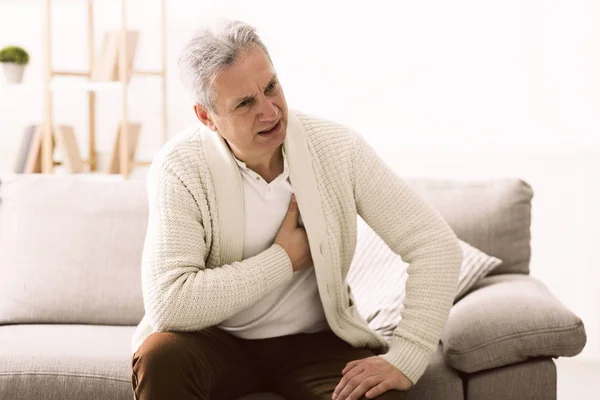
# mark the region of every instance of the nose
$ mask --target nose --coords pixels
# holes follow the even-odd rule
[[[264,98],[261,105],[260,113],[260,117],[261,122],[273,122],[278,118],[279,114],[278,108],[270,98]]]

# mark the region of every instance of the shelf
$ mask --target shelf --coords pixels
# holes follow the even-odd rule
[[[83,18],[87,17],[87,69],[53,68],[51,49],[52,23],[52,0],[43,0],[43,24],[42,29],[44,73],[41,80],[9,85],[0,80],[0,94],[2,100],[28,96],[32,94],[42,94],[44,117],[41,148],[41,173],[51,173],[54,165],[52,159],[54,148],[52,140],[52,132],[47,129],[52,124],[54,93],[74,91],[87,94],[89,150],[90,160],[82,160],[77,156],[77,164],[90,165],[90,170],[95,171],[97,167],[96,152],[96,114],[97,102],[93,92],[109,92],[121,99],[121,122],[119,126],[126,126],[129,122],[128,98],[129,94],[127,88],[133,76],[155,76],[161,79],[162,107],[162,120],[163,142],[167,143],[167,81],[166,0],[160,0],[161,66],[158,68],[136,69],[133,64],[139,31],[130,31],[127,27],[127,0],[120,0],[120,26],[118,30],[106,31],[102,47],[96,50],[94,33],[95,3],[104,3],[93,0],[61,0],[72,2],[81,2],[87,5]],[[129,138],[120,139],[119,134],[121,127],[117,133],[116,148],[120,150],[112,155],[118,159],[130,152],[134,154],[137,143]],[[135,160],[133,156],[131,162],[119,163],[118,172],[126,178],[133,167],[149,165],[150,161]],[[91,77],[118,78],[122,78],[120,72],[128,74],[127,79],[111,81],[91,81]],[[40,169],[37,163],[34,169]]]
[[[43,89],[43,85],[39,84],[24,83],[18,84],[10,84],[2,81],[0,84],[0,93],[9,92],[21,92],[25,91],[34,92],[39,95],[40,91]]]
[[[120,90],[122,86],[121,82],[117,81],[101,82],[96,82],[84,80],[70,80],[61,79],[57,80],[53,80],[50,85],[49,89],[54,92],[66,90],[75,90],[87,92],[96,92],[116,90]],[[0,93],[5,92],[34,92],[38,94],[44,90],[44,85],[41,83],[28,83],[14,84],[0,83]]]
[[[89,76],[89,72],[83,71],[70,71],[54,70],[50,73],[55,76],[70,76],[87,77]]]
[[[122,85],[120,81],[89,81],[87,78],[89,72],[79,71],[68,71],[56,70],[51,72],[56,77],[52,79],[50,86],[50,91],[69,90],[77,90],[95,92],[121,89]],[[42,83],[30,83],[10,84],[0,80],[0,92],[12,90],[25,91],[41,91],[45,88]],[[131,75],[138,76],[153,76],[162,77],[165,75],[163,71],[153,70],[133,70]]]
[[[87,71],[74,71],[58,70],[54,70],[50,73],[55,76],[79,77],[87,77],[91,74]],[[134,69],[132,72],[133,75],[144,76],[157,76],[161,77],[164,75],[164,71],[156,70],[142,70]]]
[[[152,161],[145,161],[140,160],[132,162],[133,166],[137,166],[141,167],[150,166],[152,163]]]
[[[165,71],[161,71],[141,70],[133,70],[133,75],[148,76],[157,76],[161,77],[166,74],[163,72]]]
[[[69,90],[76,90],[94,92],[117,90],[122,89],[122,83],[118,81],[106,81],[106,82],[82,80],[68,79],[54,79],[50,85],[50,90],[54,91]]]

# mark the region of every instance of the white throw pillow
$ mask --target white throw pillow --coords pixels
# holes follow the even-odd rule
[[[391,334],[401,317],[405,292],[408,264],[392,251],[378,235],[359,217],[358,226],[357,246],[347,279],[352,291],[359,314],[368,322],[370,327],[384,335]],[[458,240],[464,256],[459,276],[458,288],[455,299],[460,298],[477,282],[503,262],[499,259],[488,255],[476,248],[460,240]]]

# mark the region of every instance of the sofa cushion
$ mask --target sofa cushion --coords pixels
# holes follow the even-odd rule
[[[22,175],[3,180],[0,190],[0,324],[21,323],[81,323],[134,325],[140,321],[144,312],[141,291],[141,256],[147,221],[147,198],[144,181],[127,181],[105,178],[47,176],[41,175]]]
[[[62,325],[9,325],[0,327],[0,399],[27,399],[50,400],[100,399],[131,400],[133,396],[131,381],[131,363],[130,342],[135,328],[122,326]]]
[[[442,336],[445,359],[453,367],[461,371],[470,373],[520,362],[535,357],[546,357],[573,356],[581,352],[586,342],[586,335],[583,322],[552,295],[544,285],[533,277],[516,274],[487,277],[474,286],[473,290],[451,308],[449,319]]]
[[[98,399],[131,400],[133,396],[131,385],[131,358],[130,343],[135,327],[119,326],[65,325],[16,325],[0,326],[0,399],[13,399],[22,398],[42,400]],[[441,346],[439,346],[425,372],[415,386],[408,391],[408,399],[431,399],[460,400],[464,399],[462,381],[458,373],[445,363]],[[268,393],[248,395],[239,400],[278,400],[283,398]]]
[[[119,326],[66,325],[18,325],[0,326],[0,399],[73,400],[90,399],[132,400],[133,396],[131,377],[132,371],[130,341],[136,327]],[[255,393],[244,397],[243,400],[286,400],[279,396],[269,393]]]
[[[498,179],[486,181],[455,181],[423,178],[417,179],[406,179],[416,191],[437,210],[461,239],[487,254],[501,259],[503,263],[492,271],[491,275],[507,273],[519,273],[528,274],[531,253],[530,244],[531,203],[533,192],[530,186],[522,180],[514,179]]]

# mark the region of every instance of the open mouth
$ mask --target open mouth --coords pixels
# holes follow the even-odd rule
[[[268,136],[273,134],[277,132],[279,129],[281,125],[281,120],[279,120],[272,128],[262,131],[259,132],[259,135],[264,136]]]

